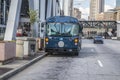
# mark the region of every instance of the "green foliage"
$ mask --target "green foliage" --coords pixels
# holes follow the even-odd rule
[[[37,11],[30,9],[28,13],[29,13],[30,19],[30,23],[33,24],[35,24],[33,23],[37,21]]]

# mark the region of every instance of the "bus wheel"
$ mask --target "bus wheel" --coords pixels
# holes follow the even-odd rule
[[[52,52],[48,52],[48,55],[52,55],[53,53]]]
[[[79,52],[75,52],[75,55],[78,56],[79,54]]]

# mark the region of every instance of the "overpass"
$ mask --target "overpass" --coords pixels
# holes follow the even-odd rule
[[[0,27],[0,31],[4,33],[5,31],[5,36],[2,34],[0,34],[4,36],[4,42],[0,42],[6,45],[8,45],[7,47],[8,49],[7,54],[10,54],[10,53],[9,51],[15,51],[11,53],[15,53],[19,55],[16,57],[23,57],[23,53],[25,53],[25,55],[28,55],[28,52],[33,55],[33,52],[38,51],[34,48],[38,47],[40,44],[36,38],[43,38],[43,36],[44,32],[41,30],[44,30],[44,26],[42,26],[42,22],[44,22],[48,17],[57,16],[58,16],[64,13],[65,12],[61,11],[60,0],[1,0],[4,2],[0,4],[3,5],[4,3],[4,8],[2,5],[4,11],[2,11],[4,14],[4,19],[0,19]],[[83,27],[88,28],[98,28],[96,27],[103,28],[110,28],[117,29],[117,37],[120,38],[120,22],[114,21],[80,21],[81,24],[83,24]],[[21,36],[20,38],[16,39],[16,33],[18,28],[24,29],[24,30],[28,31],[32,30],[32,34],[35,36]],[[30,15],[28,15],[29,8],[30,9],[31,9],[37,13],[37,17],[34,23],[34,24],[31,25],[30,22]],[[66,5],[68,8],[68,12],[70,8],[68,4],[67,6],[66,3],[64,3],[66,9]],[[70,0],[65,0],[66,2],[70,2]],[[10,5],[6,3],[9,3],[9,2],[6,1],[10,1],[10,3]],[[43,44],[45,43],[41,41],[42,45]],[[2,44],[3,48],[4,50],[4,46]],[[8,13],[8,10],[10,10],[9,11],[9,15]],[[1,7],[0,5],[0,9],[1,11]],[[14,48],[14,50],[12,49],[10,48]],[[8,5],[9,5],[9,9],[8,8]],[[4,24],[1,25],[1,23],[2,23]],[[8,14],[7,17],[6,14]],[[13,58],[15,56],[14,54]],[[37,45],[35,44],[39,44]],[[17,48],[16,46],[17,44]],[[14,44],[11,44],[12,43]],[[40,48],[41,46],[39,47]],[[22,52],[23,51],[25,52]]]
[[[97,35],[108,36],[109,37],[114,36],[115,37],[119,35],[116,35],[120,33],[117,31],[120,31],[116,29],[118,28],[117,25],[118,24],[117,21],[113,21],[109,20],[108,21],[104,20],[95,20],[93,21],[79,21],[79,23],[83,25],[83,33],[85,37],[91,37]]]
[[[83,23],[83,27],[88,28],[98,28],[96,27],[103,28],[112,28],[116,29],[117,27],[117,21],[113,21],[109,20],[109,21],[104,20],[106,21],[102,20],[97,20],[95,21],[79,21],[82,25]]]

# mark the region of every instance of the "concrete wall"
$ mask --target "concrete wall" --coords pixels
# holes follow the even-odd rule
[[[120,21],[117,21],[117,38],[120,39]]]

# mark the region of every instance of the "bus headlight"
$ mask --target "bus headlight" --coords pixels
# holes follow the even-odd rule
[[[75,40],[74,38],[74,43],[79,43],[77,42],[79,41],[77,37]]]
[[[50,40],[47,38],[45,38],[45,42],[48,42]]]

